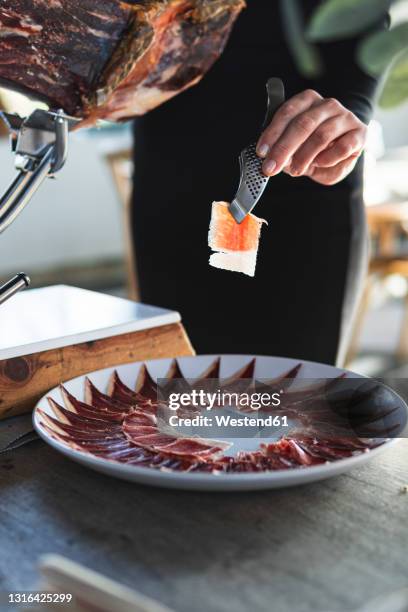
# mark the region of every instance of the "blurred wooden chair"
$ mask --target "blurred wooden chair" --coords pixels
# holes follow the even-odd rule
[[[125,249],[125,259],[127,275],[127,290],[128,298],[137,301],[139,300],[139,293],[135,260],[131,231],[131,201],[133,164],[132,159],[132,153],[130,149],[126,149],[106,154],[105,158],[110,169],[115,186],[121,203],[123,208],[123,226]]]
[[[366,285],[356,322],[354,333],[347,359],[348,364],[355,356],[358,349],[358,344],[367,312],[370,305],[373,291],[378,283],[384,283],[390,276],[397,275],[402,277],[408,282],[408,250],[407,246],[408,226],[408,201],[399,203],[388,203],[367,207],[367,218],[371,237],[372,253]],[[400,330],[398,349],[395,356],[402,361],[408,361],[408,291],[405,298],[404,316]]]

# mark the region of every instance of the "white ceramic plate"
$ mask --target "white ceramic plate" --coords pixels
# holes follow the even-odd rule
[[[395,440],[388,441],[375,449],[355,456],[316,466],[258,473],[212,474],[162,471],[150,468],[124,464],[97,457],[81,450],[76,450],[53,438],[42,425],[38,408],[52,415],[46,398],[50,397],[62,404],[60,388],[54,388],[41,399],[34,410],[33,419],[34,427],[44,441],[67,457],[101,473],[129,481],[161,487],[181,489],[209,491],[236,491],[278,488],[313,482],[341,474],[368,461],[387,449]],[[256,358],[255,376],[257,380],[274,378],[286,372],[298,364],[302,362],[299,379],[335,378],[345,371],[330,366],[297,360],[262,356]],[[133,389],[141,363],[135,363],[97,371],[88,375],[91,380],[98,389],[105,392],[111,372],[116,369],[123,382]],[[177,360],[185,377],[193,379],[199,376],[214,360],[216,356],[181,357]],[[253,359],[252,356],[225,355],[221,357],[221,378],[227,378]],[[164,378],[172,360],[165,359],[146,362],[149,371],[153,377]],[[64,383],[67,390],[78,399],[82,399],[84,394],[85,376],[81,376]],[[232,454],[240,449],[240,439],[234,439],[234,445],[227,454]],[[255,439],[251,450],[255,450],[259,445],[259,439]],[[248,438],[243,443],[248,450]]]

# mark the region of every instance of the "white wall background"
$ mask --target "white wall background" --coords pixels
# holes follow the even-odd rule
[[[389,110],[376,109],[375,117],[381,124],[383,128],[383,135],[386,149],[391,149],[399,147],[408,146],[408,104],[404,104],[396,108]]]
[[[114,145],[117,138],[114,133],[110,136],[103,130],[98,133],[85,132],[71,135],[69,155],[66,165],[60,172],[55,180],[46,180],[17,220],[0,236],[0,276],[22,270],[30,273],[36,270],[62,265],[67,266],[86,261],[122,257],[123,249],[121,206],[118,200],[108,166],[103,157],[104,150]],[[14,158],[9,149],[7,139],[0,139],[0,191],[4,190],[15,174]],[[130,138],[126,135],[119,137],[128,144]]]

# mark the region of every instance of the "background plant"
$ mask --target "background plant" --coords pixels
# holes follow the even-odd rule
[[[324,0],[314,13],[308,23],[304,23],[300,3],[307,0],[280,0],[288,39],[299,67],[303,74],[309,77],[317,76],[324,68],[316,43],[321,43],[344,39],[369,31],[370,27],[379,22],[392,7],[392,5],[401,4],[408,6],[408,0]],[[378,78],[382,76],[382,85],[379,103],[382,108],[392,108],[408,100],[408,21],[399,23],[388,30],[365,34],[358,47],[356,58],[363,70]]]

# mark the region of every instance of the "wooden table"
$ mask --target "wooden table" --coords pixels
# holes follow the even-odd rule
[[[1,589],[27,589],[37,584],[36,561],[41,553],[55,552],[81,562],[163,602],[179,612],[255,612],[259,611],[288,612],[320,612],[352,610],[371,598],[408,585],[408,496],[399,491],[408,481],[408,440],[403,440],[367,465],[346,475],[312,485],[279,491],[236,494],[206,494],[162,490],[134,485],[97,474],[68,460],[41,442],[21,448],[9,457],[0,456],[0,567]]]

